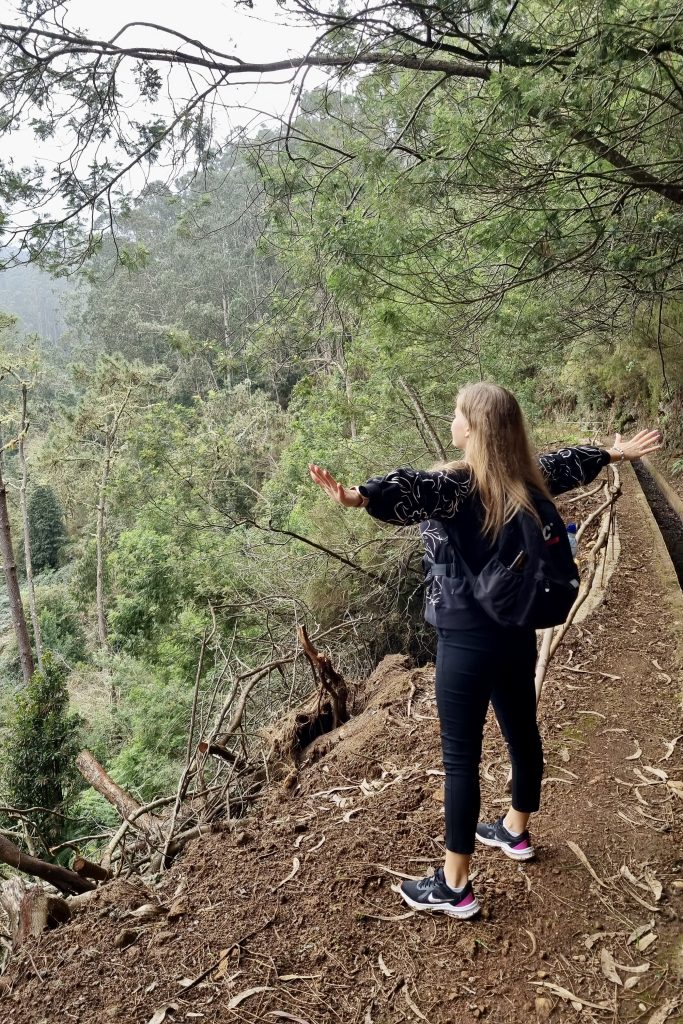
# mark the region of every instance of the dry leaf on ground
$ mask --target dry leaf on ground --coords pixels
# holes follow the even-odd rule
[[[378,965],[383,974],[388,977],[392,976],[394,972],[389,969],[386,965],[383,958],[381,952],[378,956]]]
[[[671,1014],[679,1005],[681,1001],[680,999],[669,1000],[656,1010],[648,1020],[647,1024],[663,1024]]]
[[[305,1019],[283,1011],[275,1010],[268,1012],[267,1016],[270,1016],[294,1022],[297,1024],[310,1024]]]
[[[603,975],[610,981],[617,985],[622,986],[623,983],[617,971],[614,959],[610,951],[604,946],[600,952],[600,964]]]
[[[293,878],[300,869],[300,860],[294,856],[293,861],[293,866],[290,874],[280,881],[274,888],[277,889]]]
[[[602,887],[606,887],[606,883],[598,876],[592,867],[585,854],[577,844],[570,840],[566,840],[567,845],[584,866],[596,882]]]
[[[666,745],[666,752],[660,760],[668,760],[672,755],[676,745],[679,740],[683,738],[683,733],[677,736]]]
[[[407,982],[403,984],[402,989],[403,993],[408,1004],[411,1009],[421,1020],[428,1021],[428,1019],[419,1009],[410,996],[408,989]]]
[[[168,1003],[156,1010],[152,1017],[149,1020],[148,1024],[164,1024],[167,1018],[167,1014],[177,1010],[179,1004],[171,1002],[173,1003]]]
[[[657,936],[654,932],[649,932],[636,941],[636,948],[641,952],[646,951],[653,943],[657,941]]]
[[[258,986],[243,991],[234,996],[227,1004],[227,1009],[233,1009],[240,1005],[245,1000],[255,994],[267,991],[272,990],[272,986]]]
[[[627,941],[627,945],[631,944],[654,928],[655,921],[653,917],[649,923],[638,926],[628,937]]]
[[[611,1010],[612,1006],[607,1003],[603,1003],[599,1004],[583,999],[567,989],[553,983],[544,981],[531,981],[532,985],[540,986],[546,988],[554,994],[573,1003],[577,1003],[592,1008],[602,1010]]]

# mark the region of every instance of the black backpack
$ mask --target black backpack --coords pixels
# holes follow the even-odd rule
[[[475,602],[489,617],[502,626],[542,629],[564,623],[576,599],[579,587],[579,572],[571,551],[564,523],[552,501],[535,491],[532,495],[541,524],[528,512],[522,511],[503,527],[497,540],[495,553],[477,575],[472,572],[459,549],[455,521],[441,520],[448,533],[450,545],[457,556],[456,572],[467,580]],[[431,565],[432,575],[446,574],[450,566]]]

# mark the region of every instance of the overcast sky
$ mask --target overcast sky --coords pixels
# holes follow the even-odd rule
[[[244,60],[265,61],[305,55],[316,34],[309,26],[297,25],[291,16],[284,17],[274,0],[254,0],[253,10],[235,6],[232,0],[195,0],[191,2],[175,0],[118,0],[111,2],[96,0],[66,0],[67,27],[78,28],[95,38],[109,38],[125,24],[132,21],[147,21],[175,29],[225,52],[234,52]],[[265,115],[281,116],[289,109],[292,92],[286,75],[281,73],[264,79],[253,78],[222,90],[222,97],[231,110],[220,118],[227,134],[230,126],[248,125],[251,132],[267,118],[254,111],[263,111]],[[17,164],[39,160],[47,165],[60,157],[59,139],[39,144],[27,129],[13,134],[12,155]],[[171,37],[148,29],[136,27],[128,30],[122,41],[161,46],[175,46]],[[22,22],[13,0],[0,0],[0,15],[5,22]],[[181,96],[188,93],[187,75],[181,71],[173,71],[173,89]],[[314,70],[307,75],[306,83],[309,88],[323,79],[324,73]],[[143,121],[144,113],[142,108],[137,116]],[[154,107],[163,109],[161,101]]]

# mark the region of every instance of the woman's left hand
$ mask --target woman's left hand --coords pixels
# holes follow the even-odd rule
[[[631,438],[624,441],[618,432],[615,436],[615,446],[623,450],[624,458],[629,461],[634,461],[660,449],[662,446],[662,436],[660,430],[642,430],[637,433]],[[618,452],[616,457],[620,457]]]

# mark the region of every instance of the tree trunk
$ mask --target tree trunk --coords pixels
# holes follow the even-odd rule
[[[75,761],[80,772],[93,788],[114,806],[124,821],[140,809],[140,805],[108,775],[104,769],[89,751],[82,750]],[[151,814],[142,814],[135,820],[145,831],[156,830],[158,822]]]
[[[93,883],[81,877],[71,870],[60,865],[46,862],[25,853],[17,846],[5,837],[0,835],[0,861],[9,865],[23,872],[43,879],[62,891],[69,894],[82,893],[94,888]]]
[[[223,319],[224,344],[226,353],[230,353],[229,309],[228,311],[228,304],[224,281],[221,281],[221,291]],[[226,374],[225,381],[226,385],[230,388],[231,384],[232,375],[229,369]]]
[[[108,434],[100,484],[97,517],[96,542],[97,559],[96,580],[96,601],[98,625],[98,635],[100,644],[103,648],[107,648],[107,624],[104,603],[104,547],[106,536],[106,489],[111,468],[112,452],[112,437]]]
[[[437,456],[446,461],[447,459],[447,453],[439,437],[431,423],[427,414],[417,393],[413,387],[400,376],[398,382],[407,395],[416,413],[417,419],[430,439],[434,447]]]
[[[0,549],[6,581],[11,618],[17,641],[18,650],[24,683],[28,683],[34,671],[34,666],[29,635],[23,609],[12,545],[6,487],[0,465]]]
[[[2,884],[0,888],[0,904],[8,915],[13,950],[19,948],[29,937],[40,935],[45,929],[65,923],[70,919],[71,913],[68,903],[59,897],[48,895],[40,885],[26,887],[22,878],[15,876]]]
[[[18,451],[22,475],[20,491],[20,502],[23,530],[24,553],[28,587],[29,603],[38,667],[39,671],[43,673],[42,654],[42,641],[36,603],[31,554],[30,543],[30,530],[26,500],[28,477],[28,470],[24,448],[24,438],[30,425],[27,418],[27,385],[22,382],[22,415],[21,426],[18,439]]]
[[[100,865],[91,862],[82,857],[76,857],[72,863],[72,868],[79,876],[99,881],[105,881],[112,877],[110,871]]]

